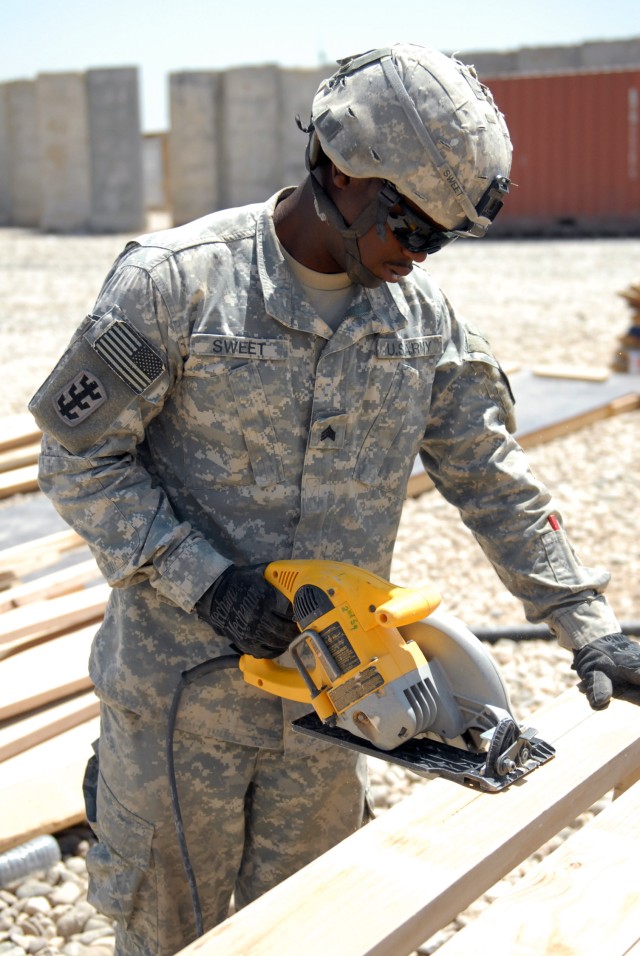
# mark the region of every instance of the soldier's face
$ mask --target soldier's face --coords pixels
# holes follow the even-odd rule
[[[363,265],[384,282],[397,282],[409,275],[415,263],[426,260],[427,253],[417,253],[407,250],[394,235],[387,224],[382,240],[375,225],[357,241]],[[371,202],[375,201],[383,182],[378,179],[369,179],[363,180],[349,179],[337,194],[335,200],[347,224],[351,225]]]

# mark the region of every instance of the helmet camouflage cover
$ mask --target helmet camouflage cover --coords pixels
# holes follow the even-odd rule
[[[342,172],[355,178],[379,178],[391,182],[401,194],[415,203],[429,218],[447,230],[461,230],[461,234],[483,236],[491,220],[476,209],[495,179],[505,183],[507,192],[512,150],[508,130],[489,90],[479,82],[473,69],[438,51],[413,44],[398,44],[339,61],[340,69],[321,84],[312,103],[309,163],[313,169],[318,157],[318,145]]]

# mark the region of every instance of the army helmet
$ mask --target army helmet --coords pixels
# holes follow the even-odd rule
[[[345,174],[355,178],[379,178],[392,184],[399,193],[413,202],[433,223],[460,236],[483,236],[502,205],[509,183],[512,149],[507,126],[487,87],[480,83],[472,68],[434,49],[404,43],[339,60],[339,69],[321,84],[313,100],[307,162],[313,170],[320,150]]]

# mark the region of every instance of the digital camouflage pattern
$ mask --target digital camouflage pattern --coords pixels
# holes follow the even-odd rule
[[[193,729],[175,734],[176,770],[185,835],[201,901],[203,925],[208,929],[227,917],[231,892],[235,892],[235,908],[246,905],[359,828],[363,822],[366,758],[326,745],[306,754],[228,744]],[[99,911],[116,921],[116,952],[122,956],[170,956],[196,937],[191,898],[170,813],[165,754],[166,722],[103,704],[99,750],[100,773],[97,786],[98,819],[89,817],[100,839],[88,852],[89,899]]]
[[[153,725],[157,743],[138,747],[109,728],[101,744],[101,788],[110,787],[117,801],[98,795],[98,830],[105,826],[100,807],[128,831],[128,813],[141,817],[140,841],[171,842],[166,791],[158,816],[152,802],[167,783],[159,743],[178,675],[208,658],[228,653],[228,645],[191,612],[196,601],[227,566],[292,558],[330,559],[357,564],[387,578],[408,478],[418,452],[441,493],[458,507],[507,587],[522,600],[531,621],[546,621],[566,648],[620,630],[602,594],[609,575],[579,565],[562,531],[553,531],[547,520],[554,507],[546,490],[532,475],[512,435],[513,411],[507,384],[486,340],[459,320],[433,281],[421,268],[396,284],[357,290],[343,322],[333,334],[302,295],[281,252],[272,221],[277,195],[267,203],[211,215],[197,222],[130,243],[109,274],[94,309],[29,407],[45,432],[40,463],[40,485],[69,524],[85,537],[113,590],[91,653],[90,673],[108,714],[129,714]],[[181,786],[201,809],[192,833],[196,853],[220,832],[216,801],[230,827],[238,826],[234,790],[245,766],[268,752],[297,763],[298,788],[285,799],[297,813],[307,805],[312,819],[316,787],[326,801],[337,785],[347,831],[362,812],[362,782],[358,763],[290,732],[288,723],[304,709],[245,685],[237,669],[219,672],[190,686],[178,713],[178,732],[194,746],[182,763]],[[131,846],[112,854],[102,878],[110,887],[114,869],[143,870],[143,851]],[[291,834],[284,824],[274,823],[270,860],[289,849]],[[138,886],[134,878],[119,883],[124,922]],[[227,770],[203,772],[205,743]],[[326,825],[318,841],[334,842],[345,833]],[[286,797],[276,793],[264,810],[267,821]],[[135,911],[150,920],[144,894],[136,895]],[[222,877],[210,900],[229,890]]]

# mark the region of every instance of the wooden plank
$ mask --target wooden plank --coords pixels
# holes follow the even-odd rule
[[[36,640],[44,636],[52,636],[90,622],[99,620],[103,615],[107,600],[111,589],[105,582],[75,592],[46,600],[34,602],[5,612],[0,619],[0,648],[25,638]]]
[[[631,773],[627,775],[616,784],[613,794],[613,798],[616,799],[623,793],[634,786],[640,779],[640,767],[635,767]]]
[[[37,464],[40,451],[40,442],[33,444],[24,445],[9,449],[0,452],[0,472],[7,472],[24,466]]]
[[[40,709],[27,715],[0,724],[0,761],[4,761],[98,715],[99,711],[99,702],[92,690]]]
[[[583,380],[581,381],[603,382],[608,380],[612,373],[610,368],[604,367],[598,367],[563,364],[546,364],[533,367],[533,374],[537,376],[544,377]]]
[[[18,576],[24,573],[28,573],[53,564],[66,554],[82,546],[86,546],[86,542],[72,529],[62,531],[20,544],[0,551],[0,574],[8,572]]]
[[[88,659],[92,640],[96,630],[94,625],[25,650],[0,662],[0,684],[2,691],[0,698],[0,720],[4,720],[29,711],[54,701],[91,688],[92,684],[88,674]]]
[[[476,920],[465,927],[437,951],[444,956],[468,956],[473,953],[503,953],[509,956],[537,956],[542,953],[560,953],[564,956],[624,956],[640,939],[640,886],[637,879],[637,861],[640,854],[640,784],[636,784],[518,882],[515,888],[496,901]]]
[[[0,791],[0,853],[43,833],[52,833],[83,822],[85,815],[83,803],[82,784],[86,763],[92,752],[91,744],[99,736],[99,719],[95,718],[2,763],[2,787]]]
[[[583,379],[557,378],[551,384],[528,369],[524,369],[511,378],[511,384],[516,400],[516,413],[518,428],[515,438],[525,449],[569,434],[582,428],[613,416],[640,409],[640,375],[610,373],[606,381],[587,381]],[[434,488],[417,457],[408,483],[407,496],[415,497]]]
[[[413,951],[531,853],[601,797],[640,762],[640,706],[616,699],[606,711],[594,713],[576,689],[572,689],[534,716],[531,723],[558,749],[556,758],[514,786],[498,794],[476,793],[443,780],[433,781],[181,952],[206,956],[274,956],[297,951],[303,939],[305,956],[323,956],[330,949],[333,956],[402,956]]]
[[[613,400],[607,404],[548,426],[517,437],[522,447],[526,448],[541,444],[567,435],[575,431],[619,414],[637,410],[640,406],[640,395],[630,394]]]
[[[41,439],[41,432],[30,414],[26,413],[21,415],[15,415],[0,419],[0,453],[9,449],[31,444]]]
[[[34,464],[3,473],[0,473],[0,499],[10,497],[17,494],[33,492],[39,490],[37,478],[38,472],[38,466]]]
[[[16,585],[0,592],[0,614],[35,601],[50,599],[74,592],[93,582],[101,579],[101,574],[94,559],[90,559],[42,576],[28,582]]]

